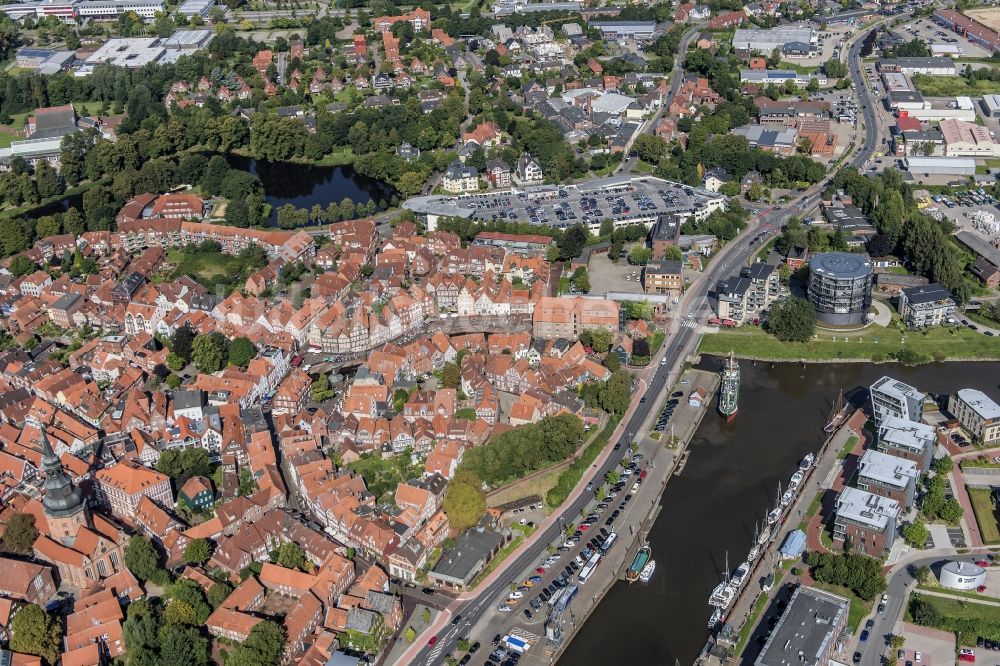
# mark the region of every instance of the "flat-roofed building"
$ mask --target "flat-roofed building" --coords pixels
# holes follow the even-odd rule
[[[904,508],[908,508],[913,504],[916,484],[920,471],[916,462],[898,457],[869,448],[863,455],[859,465],[856,486],[862,490],[897,501]]]
[[[878,450],[896,457],[911,461],[917,464],[921,473],[926,473],[930,468],[937,442],[937,432],[933,426],[894,416],[889,416],[883,420],[878,429]]]
[[[937,76],[957,76],[958,70],[955,62],[950,57],[904,57],[878,60],[877,65],[880,72],[896,72],[909,75],[918,74]]]
[[[604,39],[620,41],[628,39],[639,40],[646,40],[651,39],[656,31],[656,23],[652,21],[629,21],[606,20],[602,21],[589,21],[589,27],[599,29]]]
[[[683,291],[682,261],[662,259],[650,261],[644,268],[642,275],[644,289],[647,294],[667,294],[673,296],[680,296]]]
[[[1000,406],[986,394],[976,389],[967,388],[960,390],[949,398],[948,411],[957,418],[962,426],[975,439],[978,444],[990,445],[1000,441]]]
[[[89,65],[94,65],[105,63],[132,69],[138,69],[148,64],[157,62],[162,56],[166,50],[160,43],[160,38],[114,38],[108,40],[96,51],[86,58],[85,63]]]
[[[982,109],[986,116],[993,118],[1000,118],[1000,95],[994,94],[988,94],[983,96],[981,104]]]
[[[886,418],[895,417],[919,423],[922,419],[925,394],[917,389],[903,382],[885,375],[870,386],[870,394],[876,429],[880,429]]]
[[[837,499],[833,533],[833,542],[836,547],[843,548],[848,542],[852,551],[863,553],[876,558],[882,558],[891,547],[895,538],[897,521],[900,511],[900,504],[896,501],[856,488],[847,487],[843,489]]]
[[[748,52],[755,51],[770,55],[774,49],[782,50],[785,45],[791,43],[798,43],[807,44],[813,49],[810,55],[815,55],[818,38],[813,28],[806,26],[801,27],[785,27],[766,29],[737,29],[733,35],[732,45],[735,50]]]
[[[77,13],[81,19],[87,18],[102,19],[116,18],[121,15],[132,12],[144,20],[151,21],[158,12],[164,12],[166,8],[164,0],[83,0],[75,5]]]
[[[926,285],[905,288],[900,291],[898,310],[903,320],[909,328],[928,327],[942,325],[953,317],[956,307],[956,303],[950,292],[939,284],[934,283]]]
[[[754,663],[755,666],[826,666],[833,660],[839,638],[846,627],[850,606],[850,600],[819,589],[800,585],[795,590],[782,614]]]

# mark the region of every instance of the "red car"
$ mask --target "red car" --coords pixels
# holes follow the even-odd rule
[[[981,567],[989,567],[990,565],[989,561],[983,560],[978,560],[980,561],[976,561],[976,564]]]
[[[582,532],[586,532],[589,528],[589,525],[585,523],[583,524],[581,524],[579,528]]]
[[[987,587],[985,585],[981,585],[977,587],[977,591],[978,593],[982,593],[986,591]]]
[[[427,644],[427,647],[432,647],[436,644],[437,640],[437,636],[432,636],[429,640]]]
[[[543,574],[545,573],[545,569],[541,567],[537,567],[539,568],[536,568],[535,572],[539,574]]]

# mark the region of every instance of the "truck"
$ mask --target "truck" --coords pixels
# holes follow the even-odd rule
[[[518,653],[519,654],[524,654],[529,649],[530,645],[524,640],[516,636],[511,635],[507,635],[502,638],[501,643],[510,650]]]

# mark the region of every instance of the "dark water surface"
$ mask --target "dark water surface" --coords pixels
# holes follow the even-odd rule
[[[255,160],[251,158],[234,155],[225,155],[231,167],[252,173],[261,179],[266,195],[265,199],[273,208],[272,218],[276,218],[276,210],[287,203],[299,208],[309,209],[317,203],[325,209],[332,202],[339,203],[345,198],[349,198],[356,204],[363,204],[373,199],[377,202],[381,200],[388,202],[393,193],[392,189],[386,184],[359,174],[350,166],[315,166],[293,163],[278,163]]]
[[[671,479],[661,500],[662,509],[649,537],[657,567],[650,585],[617,583],[579,632],[558,664],[565,665],[613,664],[657,665],[692,664],[707,641],[708,594],[722,576],[727,549],[731,570],[742,561],[750,547],[755,525],[773,505],[779,479],[784,485],[804,455],[819,448],[823,439],[822,428],[839,391],[868,386],[886,373],[931,393],[948,393],[967,387],[979,389],[1000,401],[1000,363],[943,363],[912,368],[890,365],[854,364],[819,364],[803,368],[800,364],[757,364],[743,361],[739,414],[729,425],[714,410],[706,415],[691,444],[691,455],[682,475]],[[719,367],[713,358],[705,366]]]
[[[345,198],[349,198],[356,204],[364,204],[371,200],[388,202],[394,193],[393,189],[386,184],[359,174],[350,166],[313,166],[295,163],[279,163],[260,161],[238,155],[224,155],[231,167],[252,173],[260,178],[264,188],[266,202],[272,206],[272,224],[276,219],[278,208],[286,204],[291,204],[299,208],[309,209],[317,203],[325,209],[331,203],[339,203]],[[64,212],[73,206],[82,212],[83,194],[77,194],[29,211],[25,216],[33,218]]]

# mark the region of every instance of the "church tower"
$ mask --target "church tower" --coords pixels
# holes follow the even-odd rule
[[[42,502],[52,538],[67,546],[72,546],[81,527],[87,526],[88,514],[85,500],[80,489],[75,486],[70,476],[66,473],[60,460],[54,452],[47,438],[44,426],[40,426],[40,432],[42,451],[42,469],[45,475],[43,486],[45,492]]]

